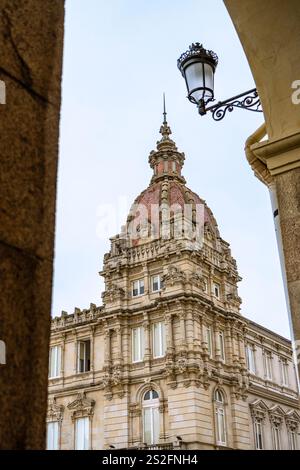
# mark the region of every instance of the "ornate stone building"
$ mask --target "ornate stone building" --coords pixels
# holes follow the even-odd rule
[[[187,187],[181,172],[185,156],[177,150],[164,114],[164,121],[160,131],[162,136],[155,151],[150,152],[149,161],[153,174],[150,185],[135,201],[121,233],[111,239],[111,249],[104,257],[103,276],[105,280],[102,305],[83,310],[77,309],[71,314],[64,313],[52,320],[51,346],[49,371],[48,448],[73,449],[131,448],[192,449],[294,449],[299,448],[300,412],[296,377],[290,341],[241,316],[237,284],[240,278],[228,243],[221,238],[214,216],[204,201]]]

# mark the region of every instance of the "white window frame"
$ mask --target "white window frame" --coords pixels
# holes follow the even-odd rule
[[[220,390],[216,390],[214,394],[215,415],[216,423],[216,444],[220,446],[226,446],[227,444],[227,436],[226,421],[225,404],[224,395]],[[218,394],[221,398],[221,400],[218,399]],[[222,440],[222,435],[224,435],[224,440]]]
[[[152,293],[160,292],[163,286],[162,285],[161,275],[160,274],[156,274],[156,275],[151,276],[151,289]],[[158,288],[156,289],[154,289],[154,282],[155,278],[158,278],[158,283],[157,281]]]
[[[208,351],[209,357],[212,358],[213,356],[213,339],[212,330],[211,326],[207,326],[206,329],[206,339]]]
[[[153,358],[160,358],[165,356],[166,350],[166,340],[165,327],[165,323],[162,321],[153,324],[152,329],[152,336],[153,342],[152,340],[153,352]],[[156,348],[155,343],[155,330],[156,326],[158,329],[158,348]]]
[[[60,446],[60,425],[59,421],[50,421],[48,422],[47,423],[47,428],[46,449],[48,450],[59,450]],[[50,438],[50,427],[55,429],[52,429],[52,438],[51,443],[49,442]]]
[[[49,361],[49,379],[61,377],[61,369],[62,353],[62,349],[60,345],[55,345],[50,348]]]
[[[77,373],[86,373],[91,371],[91,343],[90,339],[81,339],[83,340],[78,340],[77,345]],[[83,362],[84,360],[83,366],[83,370],[80,370],[81,359],[80,358],[80,345],[83,344],[84,352],[84,357]],[[89,365],[88,367],[87,347],[87,343],[89,343]]]
[[[265,377],[268,380],[272,381],[273,379],[272,360],[272,353],[269,351],[265,351],[264,356]]]
[[[220,355],[223,362],[225,362],[226,355],[225,354],[225,344],[224,333],[223,331],[219,331],[219,337],[220,351]]]
[[[134,363],[143,362],[144,358],[144,328],[141,326],[133,328],[132,329],[131,335],[132,337],[132,342],[131,340],[132,348],[132,363]],[[134,333],[136,330],[138,338],[137,340],[138,344],[138,351],[135,351]]]
[[[220,299],[221,287],[219,283],[215,282],[213,284],[213,293],[214,297],[217,297],[215,298]],[[217,290],[217,294],[216,292]]]
[[[272,433],[273,449],[276,450],[281,450],[281,431],[280,426],[277,426],[273,425],[272,428]]]
[[[289,385],[288,374],[288,364],[287,360],[281,357],[279,358],[280,364],[281,379],[281,383],[283,386],[287,386]]]
[[[158,444],[160,431],[160,424],[159,401],[159,397],[155,398],[152,398],[152,394],[153,392],[154,391],[150,390],[151,396],[149,400],[143,400],[142,406],[143,410],[143,442],[144,442],[149,445],[153,445]],[[150,413],[150,424],[151,442],[146,442],[145,431],[145,418],[146,410],[151,412]],[[156,414],[157,415],[158,427],[158,428],[155,433],[155,415]],[[158,436],[156,442],[155,435],[155,434]],[[145,396],[147,392],[143,395]]]
[[[145,294],[145,285],[144,278],[142,278],[132,281],[132,297],[138,297]],[[135,288],[135,286],[137,283],[137,288]],[[135,290],[137,290],[137,292],[135,295]]]
[[[75,419],[74,426],[75,426],[74,445],[74,449],[77,450],[90,450],[91,429],[90,417],[84,416],[83,417],[79,417]],[[87,423],[87,432],[88,433],[84,432],[84,440],[83,447],[79,445],[78,440],[77,442],[78,432],[78,428],[79,422],[83,422],[84,419],[84,423]]]
[[[259,420],[257,420],[255,419],[253,424],[254,428],[255,447],[256,450],[264,450],[264,442],[263,423]],[[259,442],[258,436],[260,435],[261,437],[261,442]],[[260,446],[261,443],[261,448]]]
[[[252,374],[256,374],[256,370],[255,353],[254,347],[253,345],[248,343],[246,346],[246,355],[247,365],[248,371]]]
[[[289,448],[289,450],[296,450],[298,449],[297,434],[297,430],[291,430],[291,428],[288,432]]]

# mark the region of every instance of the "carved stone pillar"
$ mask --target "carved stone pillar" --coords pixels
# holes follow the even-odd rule
[[[77,351],[78,347],[77,342],[77,332],[74,328],[73,332],[74,338],[74,353],[73,358],[74,356],[73,369],[75,375],[77,371],[77,355],[78,357]]]
[[[237,341],[235,328],[233,325],[231,328],[231,333],[232,351],[232,361],[234,365],[238,365],[239,363],[239,357],[237,345]]]
[[[238,336],[239,354],[239,359],[240,363],[243,367],[244,369],[246,366],[245,347],[245,346],[243,334],[242,332],[239,332],[237,336]]]
[[[232,355],[232,346],[231,329],[229,321],[226,321],[225,332],[225,338],[226,356],[226,361],[228,365],[231,365],[233,360]]]
[[[119,364],[121,364],[123,362],[123,358],[122,341],[122,331],[121,326],[118,326],[115,331],[116,331],[117,337],[117,343],[118,353],[118,357],[117,359]]]
[[[95,333],[95,327],[94,325],[90,327],[91,333],[91,361],[90,368],[94,378],[94,370],[95,368],[94,363],[95,357],[94,359],[95,343],[95,337],[94,339]]]
[[[214,324],[214,330],[215,348],[215,358],[217,361],[221,361],[221,351],[220,346],[219,327],[219,323],[216,321]]]
[[[148,318],[145,318],[143,323],[144,333],[144,348],[145,346],[144,355],[144,359],[145,365],[147,365],[149,366],[151,358],[151,348],[150,329],[150,324]]]
[[[186,316],[186,322],[185,320],[186,328],[186,339],[188,351],[193,351],[194,339],[195,338],[194,333],[194,322],[193,313],[191,308],[190,307],[187,311]]]
[[[200,317],[201,335],[201,344],[203,353],[207,355],[208,353],[207,333],[207,327],[204,314]]]
[[[111,331],[110,329],[106,329],[104,334],[105,350],[104,354],[105,358],[105,367],[110,367],[111,363]]]
[[[167,354],[173,354],[174,352],[174,346],[173,329],[173,325],[172,316],[173,315],[169,314],[165,316],[166,339],[167,350]]]
[[[187,349],[186,334],[186,316],[184,311],[181,311],[179,314],[180,326],[181,339],[180,350],[183,351]]]

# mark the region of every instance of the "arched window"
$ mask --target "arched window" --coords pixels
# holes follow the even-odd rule
[[[151,389],[144,394],[143,401],[143,442],[149,445],[157,444],[159,439],[159,431],[160,427],[159,418],[159,398],[158,394],[155,390]]]
[[[224,395],[222,391],[218,389],[215,390],[214,397],[215,414],[216,426],[216,441],[217,445],[226,445],[226,427],[225,408],[225,404]]]

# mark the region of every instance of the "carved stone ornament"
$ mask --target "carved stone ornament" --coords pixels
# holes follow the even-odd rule
[[[68,409],[72,412],[71,416],[72,420],[82,417],[92,416],[94,411],[95,401],[95,400],[87,398],[85,392],[82,392],[78,393],[77,398],[72,402],[68,404]]]
[[[268,407],[260,400],[259,400],[249,405],[250,406],[251,414],[254,420],[258,422],[263,422],[265,419],[268,409]]]
[[[186,274],[174,265],[170,265],[168,268],[168,272],[163,277],[162,275],[162,280],[165,287],[170,286],[172,286],[179,283],[184,284],[185,284],[186,280]]]
[[[47,420],[48,421],[57,421],[62,422],[63,418],[64,407],[63,405],[59,405],[56,403],[56,399],[54,396],[53,398],[48,400]]]
[[[108,285],[106,290],[102,293],[102,298],[104,303],[113,302],[120,300],[123,300],[125,297],[125,293],[124,289],[123,289],[112,283]]]
[[[197,287],[203,291],[207,290],[206,289],[206,283],[204,278],[201,272],[200,271],[198,272],[194,272],[189,276],[189,280],[191,284]]]
[[[115,365],[112,371],[111,378],[111,380],[113,385],[119,385],[122,381],[122,368],[120,365]]]
[[[177,360],[176,365],[177,371],[180,373],[184,373],[187,369],[187,361],[186,357],[181,357]]]

